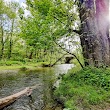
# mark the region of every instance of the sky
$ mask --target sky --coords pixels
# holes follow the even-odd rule
[[[3,0],[6,2],[11,2],[12,1],[20,3],[20,5],[24,7],[25,9],[26,7],[25,0]]]
[[[9,2],[14,1],[20,3],[21,7],[25,8],[24,9],[25,15],[25,17],[31,14],[30,13],[27,9],[26,11],[26,7],[25,0],[4,0],[5,2]]]
[[[21,4],[22,3],[26,1],[24,0],[4,0],[7,2],[13,1],[18,2]]]

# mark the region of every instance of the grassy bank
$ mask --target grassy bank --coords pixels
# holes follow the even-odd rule
[[[106,69],[102,69],[94,68],[86,67],[88,68],[84,68],[84,70],[81,70],[77,72],[74,72],[74,69],[70,70],[67,74],[62,77],[62,81],[59,87],[55,92],[55,96],[58,97],[60,97],[60,100],[63,101],[64,104],[66,108],[69,108],[69,110],[101,110],[105,110],[105,108],[110,107],[109,105],[110,101],[110,68]]]
[[[24,69],[22,68],[27,69],[25,68],[30,69],[36,69],[36,67],[42,67],[42,65],[47,64],[49,64],[49,62],[34,62],[32,61],[28,62],[14,61],[0,61],[0,70],[7,70],[20,69]]]

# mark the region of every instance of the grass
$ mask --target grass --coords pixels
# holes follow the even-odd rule
[[[20,69],[25,68],[23,67],[30,69],[35,69],[36,67],[29,65],[31,66],[27,65],[25,65],[19,66],[21,65],[13,66],[15,65],[11,66],[0,66],[0,70],[9,70]]]
[[[101,68],[100,69],[96,68],[93,68],[87,67],[82,70],[76,72],[74,69],[70,70],[67,75],[62,76],[62,81],[59,87],[55,91],[55,96],[61,98],[59,99],[63,101],[66,108],[69,108],[69,110],[81,110],[82,107],[85,110],[87,109],[96,110],[92,107],[99,105],[97,106],[103,105],[103,107],[105,103],[110,103],[110,68],[105,69]]]
[[[25,68],[29,69],[33,69],[33,70],[37,68],[35,67],[42,67],[43,64],[50,64],[47,62],[27,62],[23,63],[25,62],[15,61],[0,61],[0,70],[8,70],[21,69],[25,69],[23,68],[27,69]]]

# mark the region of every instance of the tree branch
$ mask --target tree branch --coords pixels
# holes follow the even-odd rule
[[[52,66],[53,66],[64,57],[64,56],[68,53],[64,54],[51,65]]]
[[[53,40],[55,43],[56,44],[63,50],[68,53],[74,56],[82,68],[84,68],[82,64],[75,54],[70,52],[57,43],[55,40]]]
[[[73,32],[80,35],[81,33],[81,31],[80,30],[76,30],[70,29],[67,31],[72,32]],[[54,16],[50,15],[61,23],[65,25],[64,23],[55,16]]]

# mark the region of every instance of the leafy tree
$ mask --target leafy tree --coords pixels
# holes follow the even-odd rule
[[[2,58],[4,53],[4,44],[5,46],[4,37],[4,24],[5,18],[4,17],[6,13],[6,11],[5,11],[7,8],[3,0],[0,0],[0,35],[1,47],[1,51],[0,58]]]
[[[32,10],[34,9],[30,7],[30,10],[33,15],[27,18],[24,18],[21,22],[21,32],[20,36],[22,36],[22,38],[26,41],[26,45],[29,46],[30,46],[34,49],[31,49],[31,54],[30,52],[29,58],[32,58],[32,54],[35,52],[33,51],[40,50],[44,52],[44,56],[46,52],[46,54],[48,53],[45,51],[50,50],[51,50],[54,44],[54,42],[52,40],[51,36],[50,32],[51,34],[50,26],[52,26],[52,25],[49,20],[50,20],[49,16],[45,15],[43,11],[41,11],[42,6],[38,12],[37,8],[36,10]],[[41,6],[41,5],[43,2],[38,5]],[[37,4],[37,1],[36,2]]]
[[[17,28],[16,25],[17,24],[17,11],[19,10],[19,4],[15,2],[12,2],[9,4],[9,8],[10,8],[11,12],[9,12],[10,23],[11,25],[10,25],[10,30],[9,30],[9,33],[10,35],[8,40],[9,40],[9,51],[8,51],[8,59],[10,59],[12,55],[12,47],[13,47],[14,39],[13,37],[15,36],[15,33]],[[16,28],[16,29],[15,29]]]
[[[17,37],[18,37],[17,35],[19,31],[18,26],[19,17],[16,15],[18,15],[19,5],[18,3],[14,2],[5,3],[3,0],[0,1],[1,2],[0,11],[0,21],[1,25],[0,26],[1,26],[0,31],[0,41],[1,45],[0,48],[1,52],[0,53],[0,57],[1,59],[5,58],[6,59],[8,55],[8,59],[10,59],[12,55],[12,53],[13,47],[15,43],[18,39]]]
[[[82,67],[83,67],[79,60],[75,54],[73,54],[73,51],[69,52],[67,50],[64,46],[59,45],[60,43],[59,41],[66,36],[67,37],[69,38],[71,35],[71,39],[74,39],[74,31],[76,32],[76,30],[72,30],[73,28],[73,26],[77,21],[78,23],[78,16],[76,12],[71,10],[77,6],[75,5],[74,7],[74,2],[72,0],[64,1],[60,0],[56,1],[50,0],[51,1],[46,0],[36,1],[35,0],[33,1],[27,0],[28,9],[29,9],[34,19],[36,20],[40,17],[41,24],[39,28],[39,29],[44,31],[40,32],[44,35],[48,35],[46,36],[42,37],[46,39],[49,38],[48,41],[48,42],[51,41],[58,45],[59,46],[68,53],[74,55],[75,57],[78,61]],[[44,7],[45,9],[47,11],[44,11]],[[74,28],[79,28],[77,27],[79,26],[75,27]],[[65,45],[65,44],[66,43],[62,44]]]

